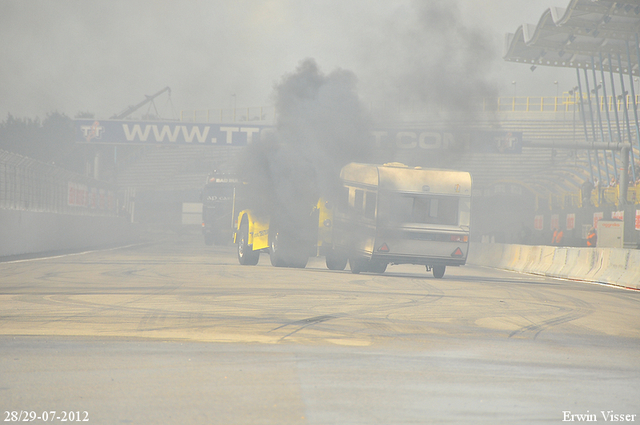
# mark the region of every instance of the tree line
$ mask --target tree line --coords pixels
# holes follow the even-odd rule
[[[25,156],[80,173],[84,173],[85,164],[89,154],[87,148],[74,142],[74,120],[61,112],[51,112],[42,121],[39,117],[33,118],[17,118],[10,114],[0,124],[0,149]],[[79,113],[75,118],[93,118],[93,114],[87,113]]]

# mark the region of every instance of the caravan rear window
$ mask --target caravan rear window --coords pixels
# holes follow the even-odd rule
[[[454,197],[422,196],[403,194],[390,194],[384,204],[385,208],[385,215],[390,222],[399,224],[406,223],[436,224],[445,225],[458,225],[458,209],[459,199]]]

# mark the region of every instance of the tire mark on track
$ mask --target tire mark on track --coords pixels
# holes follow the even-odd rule
[[[285,339],[306,328],[313,325],[337,318],[343,317],[346,315],[323,315],[321,316],[313,317],[296,321],[279,326],[269,331],[268,333],[290,326],[297,326],[296,329],[283,336],[279,340],[280,343]]]
[[[392,333],[397,322],[389,317],[393,312],[407,308],[415,308],[422,305],[436,302],[445,297],[444,291],[424,281],[423,277],[407,276],[394,276],[404,278],[409,278],[411,283],[428,292],[422,293],[414,289],[410,291],[398,289],[394,290],[393,283],[389,280],[389,276],[379,276],[375,275],[368,279],[357,278],[347,283],[351,284],[355,283],[360,287],[368,288],[365,292],[361,290],[352,292],[359,295],[373,295],[378,296],[386,294],[395,298],[410,298],[403,301],[396,301],[386,304],[379,304],[375,306],[361,307],[343,314],[336,314],[324,315],[296,321],[279,326],[271,330],[271,332],[293,325],[300,325],[297,329],[283,336],[279,342],[305,329],[334,319],[347,318],[356,320],[361,326],[347,329],[343,322],[340,327],[330,326],[323,327],[316,329],[339,336],[350,336],[366,334],[370,335],[373,329],[387,333]],[[379,315],[376,320],[366,319],[372,314]],[[375,290],[374,286],[384,284],[380,290]]]
[[[563,300],[554,301],[555,307],[559,302],[566,301],[568,303],[557,307],[562,311],[569,311],[565,314],[558,316],[525,326],[510,333],[508,338],[521,337],[532,333],[535,340],[540,333],[551,328],[562,324],[571,322],[589,315],[593,313],[595,309],[591,304],[578,298],[562,294],[554,294],[560,296]],[[530,291],[530,295],[534,298],[538,298],[542,295],[534,291]],[[566,306],[571,303],[573,307]]]

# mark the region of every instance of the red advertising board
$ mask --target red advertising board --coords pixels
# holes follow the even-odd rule
[[[544,215],[536,215],[534,219],[534,229],[537,230],[543,230],[544,224]]]
[[[600,219],[603,219],[604,215],[604,213],[602,212],[595,212],[593,216],[593,227],[596,228],[597,228],[597,224]]]

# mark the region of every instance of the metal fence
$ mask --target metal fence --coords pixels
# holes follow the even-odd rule
[[[615,186],[593,189],[590,194],[584,195],[581,191],[572,193],[567,192],[560,194],[548,194],[548,207],[550,210],[572,208],[582,208],[585,199],[589,199],[592,206],[599,207],[605,205],[620,207],[620,184]],[[640,182],[635,184],[630,184],[627,190],[626,203],[629,205],[636,205],[640,204]],[[538,210],[540,205],[540,200],[538,194],[536,197],[536,210]]]
[[[590,96],[583,94],[581,103],[580,96],[576,93],[570,93],[566,92],[557,96],[512,96],[483,99],[476,103],[486,112],[498,112],[539,113],[578,112],[582,108],[588,109],[589,101],[598,106],[601,112],[610,111],[624,111],[625,107],[629,110],[633,110],[634,100],[636,105],[640,105],[640,93],[634,97],[628,94],[624,96]],[[180,121],[189,122],[240,122],[251,121],[275,123],[276,113],[274,105],[254,107],[190,110],[180,110]],[[419,112],[419,108],[408,108],[414,112]],[[374,109],[373,105],[369,104],[370,110]],[[389,106],[385,104],[384,109]]]
[[[555,97],[528,96],[512,97],[501,97],[494,99],[484,99],[482,105],[483,111],[512,112],[530,112],[534,113],[545,112],[569,112],[580,111],[580,107],[588,109],[590,100],[593,104],[593,108],[597,105],[601,112],[612,111],[624,111],[626,108],[633,111],[634,97],[630,95],[624,96],[591,96],[591,98],[584,93],[581,103],[578,94],[572,95],[566,94]],[[636,95],[635,100],[636,105],[640,104],[640,95]]]
[[[103,182],[26,157],[5,151],[0,150],[0,208],[68,214],[85,215],[117,215],[116,198],[116,186]]]

